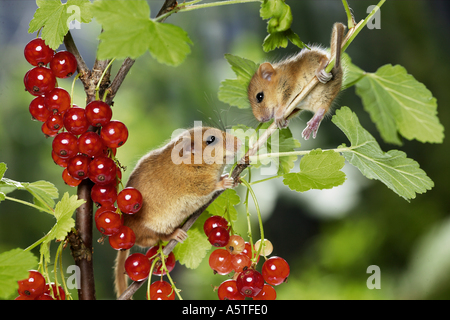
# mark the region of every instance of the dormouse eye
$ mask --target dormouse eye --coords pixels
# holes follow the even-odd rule
[[[211,144],[215,141],[216,137],[212,135],[210,136],[208,136],[205,142],[206,142],[206,145],[210,145]]]
[[[264,94],[263,92],[259,92],[258,94],[257,92],[256,98],[258,103],[261,103],[262,102],[264,98]]]

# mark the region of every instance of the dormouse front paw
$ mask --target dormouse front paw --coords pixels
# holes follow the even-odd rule
[[[289,120],[287,120],[283,118],[277,118],[279,119],[275,119],[276,124],[279,129],[283,129],[287,127],[289,123]]]
[[[221,178],[219,182],[218,189],[220,190],[232,188],[234,187],[234,179],[228,176],[230,175],[227,174],[225,174],[221,176]]]

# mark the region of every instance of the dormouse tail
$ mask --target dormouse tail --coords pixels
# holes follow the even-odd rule
[[[116,296],[119,297],[126,289],[128,285],[127,281],[127,277],[124,266],[126,260],[129,254],[129,250],[120,250],[117,254],[115,264],[115,268],[114,272],[115,276],[115,288]]]

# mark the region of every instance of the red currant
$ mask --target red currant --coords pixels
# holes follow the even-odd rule
[[[131,187],[127,187],[120,192],[117,197],[117,205],[123,214],[124,213],[129,214],[133,214],[139,211],[142,206],[143,199],[141,193],[136,189]]]
[[[76,136],[70,133],[66,132],[62,132],[57,135],[54,139],[52,143],[52,150],[61,158],[65,159],[70,158],[78,154],[78,146],[77,142],[78,140]]]
[[[244,250],[245,246],[245,242],[243,238],[241,236],[237,235],[231,235],[228,242],[226,245],[226,249],[232,254],[235,255],[240,253]]]
[[[264,283],[264,279],[262,275],[257,271],[253,269],[249,269],[240,273],[236,279],[237,285],[238,290],[244,295],[248,297],[253,297],[257,295],[263,289]]]
[[[238,291],[237,286],[236,280],[229,279],[222,282],[218,289],[218,294],[219,300],[244,300],[245,296]]]
[[[220,226],[221,227],[228,229],[228,221],[224,218],[220,216],[210,216],[205,222],[203,227],[206,236],[210,236],[209,235],[212,229]]]
[[[91,192],[91,197],[94,203],[98,206],[110,206],[114,204],[117,198],[117,188],[115,183],[114,182],[106,185],[95,184],[92,189]]]
[[[30,41],[25,47],[24,51],[24,55],[26,59],[31,65],[36,66],[42,66],[48,64],[51,60],[54,55],[54,51],[50,47],[45,44],[44,40],[40,38],[37,38]]]
[[[69,160],[71,159],[64,159],[60,158],[52,149],[52,158],[56,164],[64,168],[66,168]]]
[[[127,141],[128,137],[128,130],[126,126],[122,122],[118,121],[111,121],[102,127],[101,133],[101,137],[104,141],[105,145],[111,148],[116,148],[121,146]]]
[[[111,247],[116,250],[126,250],[132,248],[135,243],[135,238],[136,240],[135,234],[132,229],[124,225],[122,225],[119,229],[117,233],[114,234],[109,237],[109,242]]]
[[[67,130],[75,135],[80,135],[86,132],[89,127],[89,123],[86,118],[84,109],[75,105],[67,111],[64,115],[64,119],[63,120],[64,126]]]
[[[57,87],[48,92],[45,96],[45,104],[48,109],[53,113],[55,114],[57,113],[61,114],[68,110],[70,108],[71,104],[71,99],[70,95],[66,90],[62,88]]]
[[[79,152],[83,154],[87,155],[91,157],[96,157],[103,154],[103,151],[105,148],[103,141],[97,133],[93,132],[85,132],[80,136],[78,140]]]
[[[56,284],[55,283],[47,284],[46,285],[45,294],[51,295],[53,291],[53,296],[54,296],[56,300],[65,300],[66,297],[64,289],[60,286],[56,287]]]
[[[280,257],[274,256],[265,261],[261,269],[264,280],[269,284],[274,285],[278,285],[286,281],[288,276],[289,276],[290,270],[288,263],[284,259]]]
[[[66,167],[63,171],[62,176],[64,182],[68,185],[72,187],[74,187],[78,186],[81,182],[82,181],[81,179],[77,179],[69,174],[67,169]]]
[[[97,219],[99,215],[105,211],[110,211],[117,212],[117,208],[115,206],[111,205],[109,206],[103,206],[97,209],[95,213],[94,218],[95,222],[97,222]]]
[[[61,51],[56,53],[50,62],[50,67],[55,76],[59,78],[65,78],[69,77],[73,75],[77,69],[77,62],[75,56],[71,53],[67,51]]]
[[[264,284],[263,288],[259,293],[259,294],[254,297],[253,296],[253,300],[276,300],[276,293],[275,289],[271,286],[267,284]]]
[[[87,105],[85,110],[87,119],[91,125],[98,127],[104,126],[111,121],[112,115],[112,111],[109,105],[102,101],[92,101]]]
[[[121,215],[118,214],[112,211],[104,211],[97,217],[96,222],[96,226],[99,231],[103,234],[109,236],[116,234],[119,230],[123,223]]]
[[[134,281],[142,281],[148,278],[151,265],[148,258],[144,254],[140,253],[134,253],[127,258],[125,262],[125,270],[130,278]]]
[[[245,246],[243,252],[242,250],[242,254],[243,254],[247,255],[251,260],[252,258],[252,253],[251,244],[249,242],[245,242]],[[261,256],[258,256],[256,260],[256,264],[259,260],[259,257]],[[257,253],[255,252],[254,251],[255,255],[255,257]]]
[[[50,131],[60,131],[63,127],[63,117],[59,114],[51,114],[45,122],[46,126],[48,127]]]
[[[147,299],[150,300],[173,300],[175,299],[175,293],[173,289],[170,284],[162,280],[160,280],[153,282],[150,286],[150,299],[147,292]]]
[[[41,127],[41,130],[47,138],[50,137],[56,137],[54,136],[58,135],[59,130],[52,130],[47,126],[46,122],[44,122]]]
[[[89,165],[89,177],[93,182],[97,184],[101,184],[105,185],[115,181],[116,175],[116,166],[113,160],[109,158],[101,156],[102,157],[97,157],[92,160]]]
[[[169,273],[173,270],[176,261],[175,258],[174,253],[170,252],[167,258],[165,258],[164,262]],[[150,260],[151,263],[153,263],[153,259],[150,258],[154,257],[157,253],[158,248],[159,247],[156,246],[152,247],[147,251],[146,255]],[[157,262],[156,267],[157,265],[157,268],[153,270],[153,274],[156,275],[165,275],[167,271],[160,269],[162,268],[162,264],[161,262]]]
[[[27,72],[24,78],[24,82],[26,90],[33,95],[38,96],[46,94],[51,91],[55,87],[56,83],[56,79],[51,70],[45,67],[35,67]]]
[[[231,257],[231,261],[233,268],[234,271],[237,272],[241,272],[245,269],[248,269],[251,265],[251,259],[245,254],[241,254],[232,254]]]
[[[209,242],[214,246],[217,247],[223,247],[228,243],[230,236],[228,230],[222,227],[217,227],[213,229],[212,230],[208,237]]]
[[[26,296],[32,298],[34,298],[44,293],[45,287],[45,279],[42,274],[35,270],[30,270],[28,278],[23,280],[17,281],[19,286],[18,291],[19,295]]]
[[[227,250],[223,249],[216,249],[210,254],[209,261],[210,268],[213,269],[215,274],[217,273],[222,275],[226,275],[232,271],[231,255]]]
[[[29,106],[29,111],[33,118],[34,119],[39,121],[44,122],[47,120],[51,113],[46,107],[44,101],[44,96],[38,96],[32,100]]]
[[[88,172],[89,164],[91,160],[89,157],[82,155],[78,155],[69,159],[67,167],[68,173],[72,176],[78,179],[84,179],[88,178]]]

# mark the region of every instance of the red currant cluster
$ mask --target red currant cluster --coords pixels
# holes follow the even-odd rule
[[[244,300],[246,296],[256,300],[275,300],[276,296],[276,291],[272,286],[278,285],[286,281],[290,271],[288,263],[282,258],[276,256],[266,259],[262,267],[261,273],[255,270],[255,268],[259,260],[259,247],[263,245],[260,240],[252,248],[251,244],[238,235],[230,235],[230,231],[228,222],[225,218],[218,216],[212,216],[205,221],[204,227],[204,231],[207,236],[210,243],[216,247],[225,247],[225,249],[217,249],[212,252],[209,258],[209,264],[216,274],[226,275],[234,271],[233,278],[222,282],[218,288],[218,296],[220,300]],[[269,240],[265,240],[264,245],[264,251],[260,252],[264,257],[268,256],[272,251],[272,246]]]
[[[56,286],[56,283],[47,284],[43,275],[39,272],[34,270],[29,270],[29,277],[26,279],[18,281],[19,288],[18,289],[19,296],[14,299],[16,300],[66,300],[65,292],[61,286]]]
[[[114,205],[116,201],[121,213],[132,214],[136,213],[142,207],[142,196],[138,190],[133,188],[126,188],[118,193],[118,187],[122,174],[120,166],[116,165],[115,157],[116,149],[124,144],[128,137],[128,129],[122,122],[112,120],[112,109],[108,104],[102,101],[91,101],[84,109],[75,105],[71,106],[71,96],[65,89],[57,87],[56,77],[63,78],[71,76],[77,70],[77,63],[75,57],[70,52],[62,51],[56,53],[45,44],[44,40],[38,38],[30,41],[26,46],[24,52],[26,60],[35,67],[27,72],[24,79],[26,90],[36,97],[30,104],[29,111],[34,119],[43,122],[42,131],[47,137],[54,137],[52,144],[52,157],[55,163],[64,168],[62,177],[66,184],[73,187],[78,186],[83,180],[88,178],[95,183],[91,192],[91,198],[99,208],[94,216],[97,228],[103,235],[108,236],[110,245],[117,250],[131,248],[135,242],[135,236],[132,230],[123,224],[123,218]],[[45,67],[49,62],[50,68]]]
[[[138,253],[133,253],[126,259],[124,267],[129,277],[134,281],[142,281],[148,278],[151,269],[155,259],[158,255],[158,246],[154,246],[149,249],[146,254]],[[151,283],[149,292],[147,292],[147,299],[152,300],[175,300],[175,293],[171,285],[162,279]],[[163,263],[159,260],[156,261],[152,272],[153,275],[160,275],[161,277],[166,274],[166,271],[171,272],[175,265],[176,260],[174,254],[171,252],[164,260],[164,264],[165,268],[163,268]]]

